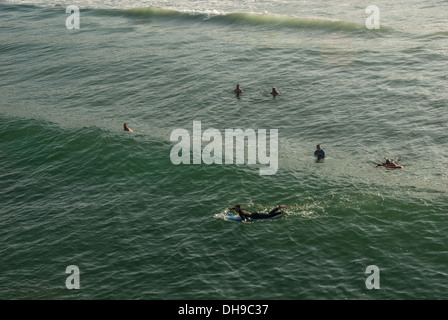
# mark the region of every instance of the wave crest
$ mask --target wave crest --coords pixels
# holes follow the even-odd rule
[[[136,8],[123,11],[125,16],[143,18],[162,18],[190,20],[214,22],[229,25],[246,25],[265,26],[281,28],[314,29],[320,29],[332,31],[340,31],[355,32],[367,30],[365,25],[353,22],[320,18],[305,18],[283,15],[267,13],[262,14],[245,12],[225,13],[180,12],[175,10],[156,7],[148,7],[144,8]]]

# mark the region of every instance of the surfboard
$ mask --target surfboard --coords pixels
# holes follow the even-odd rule
[[[373,167],[379,167],[394,168],[403,168],[403,166],[399,165],[392,166],[386,165],[376,165]]]
[[[279,215],[273,217],[257,219],[248,218],[246,221],[247,222],[254,222],[261,221],[274,220],[279,219],[283,217],[283,213]],[[238,222],[242,222],[241,216],[237,215],[227,214],[229,215],[224,215],[224,219],[226,220]]]

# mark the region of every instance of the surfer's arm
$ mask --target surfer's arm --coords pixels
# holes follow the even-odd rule
[[[279,206],[275,208],[269,212],[269,215],[274,213],[278,211],[281,207],[282,206]]]
[[[241,210],[237,211],[240,217],[243,221],[246,221],[249,216],[250,218],[252,214],[248,211],[244,210]]]

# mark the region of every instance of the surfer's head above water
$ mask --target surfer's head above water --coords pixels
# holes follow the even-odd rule
[[[323,160],[325,157],[325,152],[323,148],[322,148],[320,144],[319,143],[316,147],[316,149],[314,153],[314,156],[317,157],[318,162],[319,160]]]
[[[240,84],[237,84],[235,90],[234,88],[234,92],[238,94],[243,92],[242,88],[241,90]]]

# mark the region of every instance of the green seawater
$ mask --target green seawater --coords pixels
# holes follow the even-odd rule
[[[432,31],[417,33],[386,25],[381,30],[368,30],[360,23],[349,21],[333,22],[317,18],[234,12],[212,16],[202,13],[186,13],[171,9],[82,9],[80,30],[67,30],[65,8],[1,3],[0,13],[0,299],[212,299],[447,299],[448,225],[447,125],[448,117],[446,32]],[[169,154],[175,143],[169,140],[173,129],[185,129],[192,133],[193,121],[201,121],[202,130],[251,129],[278,129],[278,171],[273,175],[259,175],[260,164],[173,164]],[[267,211],[280,204],[291,206],[283,219],[266,222],[234,223],[221,218],[237,202],[250,211]],[[68,291],[65,284],[68,265],[79,266],[81,289]],[[367,267],[375,264],[380,270],[380,289],[366,289]],[[404,169],[374,168],[387,157],[398,158]],[[328,152],[325,162],[316,164],[313,155],[317,142]],[[232,91],[238,82],[245,91],[238,99]],[[268,93],[274,85],[282,94],[274,98]],[[136,133],[122,131],[125,121]]]

